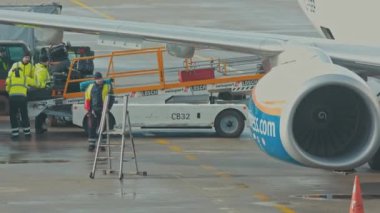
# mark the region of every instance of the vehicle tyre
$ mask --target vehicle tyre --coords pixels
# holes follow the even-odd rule
[[[0,115],[9,115],[9,101],[8,97],[4,95],[0,95]]]
[[[244,116],[238,111],[233,109],[228,109],[219,113],[216,118],[214,124],[215,129],[217,134],[222,137],[229,137],[227,138],[239,137],[242,132],[244,129],[245,124],[244,120],[245,120]]]
[[[380,148],[376,153],[370,160],[368,163],[371,169],[373,170],[380,171]]]

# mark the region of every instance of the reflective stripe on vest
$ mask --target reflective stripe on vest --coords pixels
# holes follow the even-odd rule
[[[20,72],[20,76],[19,78],[23,77],[23,84],[20,83],[22,82],[18,82],[14,84],[12,81],[15,80],[12,78],[16,78],[14,71],[13,70],[9,78],[10,83],[9,88],[9,95],[12,96],[21,96],[19,95],[26,96],[27,94],[27,88],[26,83],[27,77],[26,77],[24,72]],[[26,92],[22,91],[13,91],[11,90],[15,87],[20,87],[26,90],[24,91]]]

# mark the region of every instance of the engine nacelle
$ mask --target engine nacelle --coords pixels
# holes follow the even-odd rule
[[[178,44],[172,44],[168,43],[167,45],[166,43],[166,48],[168,52],[170,55],[182,58],[191,58],[194,56],[195,48],[191,46],[182,45]]]
[[[378,149],[380,144],[379,136],[380,120],[380,113],[377,101],[367,85],[359,76],[343,67],[319,60],[300,61],[294,60],[290,63],[284,63],[275,67],[259,81],[252,93],[252,99],[249,103],[249,107],[252,136],[262,150],[274,157],[286,161],[310,167],[343,170],[355,168],[367,162],[375,153]]]

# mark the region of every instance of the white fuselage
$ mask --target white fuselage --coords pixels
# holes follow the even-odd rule
[[[380,15],[379,11],[380,5],[380,1],[370,0],[364,0],[360,1],[356,0],[298,0],[301,7],[317,30],[325,37],[327,37],[321,28],[329,29],[335,40],[343,42],[358,43],[367,44],[380,45],[380,28],[377,22],[378,22]]]

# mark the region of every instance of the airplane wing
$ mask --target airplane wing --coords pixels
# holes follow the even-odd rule
[[[79,17],[60,15],[52,15],[14,11],[0,10],[0,23],[4,24],[17,25],[25,27],[34,27],[55,28],[62,29],[66,31],[91,34],[104,35],[108,35],[133,39],[140,38],[148,41],[185,44],[198,47],[205,47],[251,53],[256,53],[262,55],[272,55],[277,54],[283,50],[283,42],[277,39],[272,39],[266,36],[242,33],[225,30],[213,30],[201,28],[194,28],[137,22],[122,21],[116,20],[108,20],[96,18]]]
[[[219,49],[247,53],[264,56],[275,56],[284,51],[288,45],[292,45],[296,44],[313,46],[318,48],[331,57],[334,62],[355,70],[365,70],[375,74],[379,72],[380,62],[378,55],[380,51],[380,46],[367,45],[363,44],[347,44],[320,38],[313,38],[249,32],[190,27],[126,21],[114,20],[108,20],[96,18],[79,17],[63,15],[56,15],[14,11],[0,10],[0,23],[12,25],[17,25],[25,27],[36,27],[62,29],[66,31],[90,34],[95,34],[101,36],[111,36],[126,39],[140,39],[148,41],[186,45],[193,47]]]

